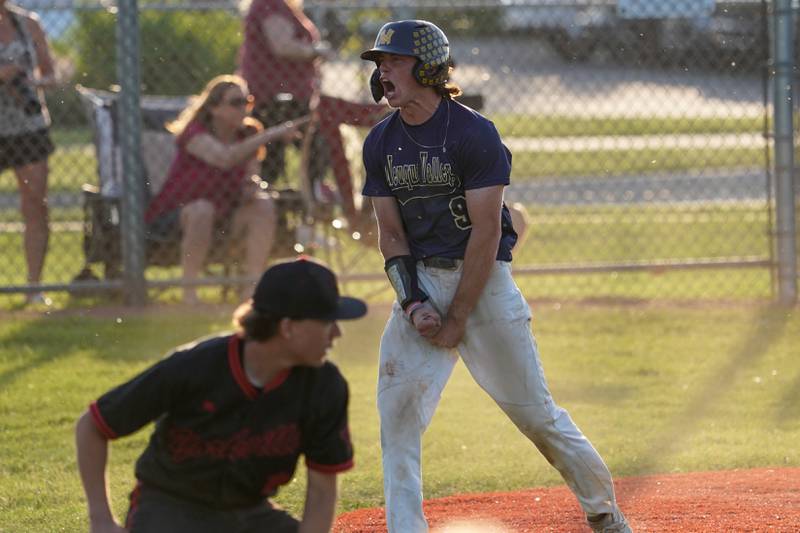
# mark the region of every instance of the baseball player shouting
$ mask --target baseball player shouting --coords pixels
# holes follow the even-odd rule
[[[579,501],[594,532],[631,532],[616,502],[611,476],[604,462],[565,411],[554,403],[546,384],[535,340],[530,332],[531,311],[511,276],[511,252],[517,237],[502,194],[511,172],[511,156],[491,121],[452,99],[462,91],[448,79],[453,68],[446,36],[436,25],[420,19],[386,23],[378,33],[374,47],[360,56],[376,63],[370,85],[376,102],[384,96],[395,111],[372,129],[364,143],[363,155],[366,177],[363,194],[372,198],[379,229],[379,245],[397,300],[381,340],[378,391],[387,522],[390,533],[415,533],[427,531],[427,523],[423,514],[420,459],[421,435],[428,426],[457,359],[456,349],[474,378],[559,472]]]
[[[252,297],[234,315],[237,334],[216,336],[175,350],[170,356],[99,398],[78,421],[76,435],[79,470],[87,497],[91,532],[216,533],[319,533],[331,530],[337,495],[336,474],[352,467],[352,451],[347,422],[348,386],[336,367],[324,357],[340,332],[336,320],[363,317],[367,308],[361,300],[339,296],[335,275],[322,265],[302,259],[273,266],[263,274]],[[154,433],[136,465],[137,486],[131,495],[126,528],[119,526],[110,511],[105,471],[108,452],[108,440],[135,432],[151,421],[156,421]],[[299,455],[304,454],[308,472],[305,506],[301,522],[273,505],[268,499],[292,479]]]

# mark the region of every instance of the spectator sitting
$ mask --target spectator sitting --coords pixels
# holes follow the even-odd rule
[[[20,194],[20,205],[25,227],[23,240],[27,269],[27,280],[30,285],[39,285],[48,245],[49,234],[47,198],[48,157],[55,150],[49,135],[50,118],[40,88],[54,84],[54,68],[46,38],[36,15],[0,0],[0,172],[10,168],[15,172]],[[40,292],[32,292],[27,298],[28,303],[50,304],[50,300]]]
[[[245,81],[238,76],[222,75],[211,80],[200,95],[166,128],[176,135],[177,150],[164,185],[148,206],[145,217],[149,237],[170,240],[181,238],[181,263],[185,284],[183,296],[186,303],[195,303],[197,299],[195,288],[190,284],[198,277],[209,251],[214,231],[228,234],[228,238],[244,237],[246,252],[244,273],[254,280],[263,269],[274,239],[276,224],[276,210],[273,200],[261,191],[258,162],[263,158],[264,144],[279,139],[288,139],[298,135],[298,127],[308,119],[302,119],[264,130],[258,121],[248,116],[252,101]],[[250,286],[242,290],[249,294]]]
[[[303,0],[253,0],[249,6],[242,6],[245,13],[245,37],[240,53],[240,68],[255,97],[254,117],[268,124],[309,113],[312,97],[319,95],[318,112],[320,135],[313,140],[315,168],[309,169],[313,180],[319,180],[326,170],[318,165],[327,155],[334,174],[344,213],[352,228],[359,225],[360,217],[355,206],[352,178],[339,126],[343,123],[359,126],[370,127],[390,111],[385,105],[361,104],[319,94],[321,61],[334,57],[330,47],[321,39],[319,30],[303,12]],[[285,165],[284,155],[286,143],[270,143],[262,174],[265,179],[272,181],[284,171]],[[288,103],[283,100],[288,94],[292,97]]]

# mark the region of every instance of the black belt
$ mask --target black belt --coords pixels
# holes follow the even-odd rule
[[[436,256],[422,258],[422,262],[426,267],[450,270],[457,270],[463,260]]]

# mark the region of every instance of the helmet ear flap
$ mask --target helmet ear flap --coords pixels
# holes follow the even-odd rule
[[[380,102],[384,95],[384,89],[382,84],[380,81],[380,72],[378,68],[375,68],[370,78],[369,83],[371,94],[373,98],[376,103]]]
[[[423,63],[418,57],[412,69],[413,75],[416,81],[422,85],[426,85],[423,80],[425,77],[425,71]]]
[[[415,63],[413,71],[414,76],[418,83],[427,87],[440,85],[448,81],[449,77],[449,70],[453,65],[453,61],[450,57],[446,62],[425,70],[423,62],[419,60]]]

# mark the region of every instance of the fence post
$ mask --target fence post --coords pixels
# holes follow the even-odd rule
[[[132,305],[145,305],[147,296],[144,274],[145,264],[144,213],[145,192],[141,161],[141,120],[140,97],[140,54],[138,8],[138,0],[119,0],[116,26],[117,72],[120,87],[118,124],[120,136],[119,142],[121,153],[123,180],[123,187],[121,221],[122,229],[122,245],[126,290],[126,301]]]
[[[794,87],[793,70],[794,63],[793,50],[793,33],[792,0],[775,0],[773,15],[774,119],[776,198],[776,251],[778,282],[778,297],[780,304],[793,305],[797,299],[797,272],[795,210],[795,194],[793,186],[794,158],[793,117],[793,91]]]

